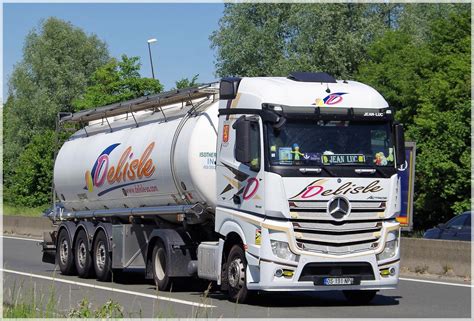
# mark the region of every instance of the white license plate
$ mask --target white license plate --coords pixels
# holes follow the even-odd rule
[[[355,279],[350,277],[345,277],[347,278],[324,278],[323,280],[323,284],[331,286],[332,285],[351,285],[355,284]]]

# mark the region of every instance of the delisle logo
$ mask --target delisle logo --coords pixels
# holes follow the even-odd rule
[[[104,195],[112,190],[137,183],[136,180],[140,180],[143,178],[148,178],[152,176],[156,168],[152,159],[150,156],[156,143],[152,142],[146,148],[142,155],[138,158],[133,158],[132,146],[127,147],[122,154],[117,164],[111,166],[109,156],[120,144],[120,143],[113,144],[109,146],[99,155],[94,164],[90,172],[88,169],[85,174],[85,178],[86,186],[83,188],[93,193],[94,187],[101,188],[106,181],[110,185],[122,182],[125,183],[110,188],[100,192],[98,196]],[[151,179],[139,182],[144,182],[151,181]]]
[[[319,179],[314,181],[308,185],[296,195],[290,198],[290,200],[298,199],[311,199],[318,195],[325,196],[332,196],[352,194],[359,194],[374,193],[379,192],[383,190],[382,186],[379,185],[380,181],[379,180],[375,180],[371,182],[367,185],[357,185],[350,181],[343,184],[339,186],[335,189],[329,189],[324,187],[324,183],[328,180],[324,179]]]
[[[324,98],[323,99],[319,98],[317,98],[313,104],[314,105],[321,107],[335,105],[341,103],[343,99],[343,95],[348,94],[343,92],[338,92],[336,93],[332,93],[328,95]]]

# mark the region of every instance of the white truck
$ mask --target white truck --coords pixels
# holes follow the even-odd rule
[[[359,82],[337,80],[325,73],[308,73],[296,72],[287,77],[224,78],[218,83],[154,95],[59,117],[59,129],[79,129],[59,148],[54,167],[55,206],[48,216],[58,228],[52,233],[46,233],[43,245],[43,261],[58,264],[62,273],[109,281],[114,271],[130,268],[143,268],[147,278],[153,278],[159,291],[168,291],[175,278],[196,277],[216,282],[232,301],[244,302],[253,291],[311,291],[342,290],[349,300],[367,304],[379,290],[395,288],[398,283],[400,226],[396,219],[400,211],[400,184],[397,172],[405,163],[403,127],[394,121],[394,111],[376,90]]]

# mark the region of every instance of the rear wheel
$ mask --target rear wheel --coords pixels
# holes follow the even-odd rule
[[[57,261],[60,268],[61,273],[65,275],[72,275],[76,273],[74,261],[74,256],[68,231],[66,229],[62,229],[58,236],[58,240],[56,252]]]
[[[357,304],[367,304],[371,302],[375,296],[377,292],[376,290],[345,290],[343,292],[347,300],[352,303]]]
[[[158,240],[155,244],[152,255],[152,259],[153,273],[155,283],[159,291],[168,291],[173,279],[169,277],[168,270],[168,264],[166,250],[162,242]]]
[[[89,246],[89,242],[85,231],[81,229],[78,233],[75,244],[75,264],[78,276],[82,278],[86,278],[90,277],[93,271],[92,266],[92,258]]]
[[[105,233],[101,229],[97,235],[95,239],[93,249],[94,269],[98,280],[106,282],[111,280],[112,273],[111,264],[111,260],[108,243]]]
[[[232,301],[242,303],[246,301],[249,297],[249,292],[246,285],[246,272],[247,264],[244,251],[240,245],[234,245],[231,249],[228,256],[225,270],[227,274],[226,277],[227,286],[229,299]]]

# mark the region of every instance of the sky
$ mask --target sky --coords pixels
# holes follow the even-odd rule
[[[175,81],[186,77],[191,79],[195,74],[199,74],[198,82],[210,82],[216,80],[214,64],[215,59],[214,52],[210,47],[209,35],[218,28],[218,23],[224,9],[223,3],[171,4],[163,3],[129,4],[112,3],[108,4],[91,3],[69,4],[51,4],[5,3],[3,7],[3,90],[6,95],[8,77],[12,72],[14,65],[22,59],[22,50],[25,38],[29,31],[38,27],[41,20],[53,16],[68,21],[90,34],[95,34],[102,40],[106,42],[111,56],[119,57],[123,54],[130,56],[139,56],[142,64],[141,71],[142,76],[151,77],[151,70],[148,52],[147,39],[156,38],[157,42],[151,45],[155,76],[168,90],[175,86]]]

